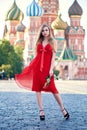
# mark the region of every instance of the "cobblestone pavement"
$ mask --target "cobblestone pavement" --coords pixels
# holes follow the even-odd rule
[[[0,81],[0,130],[87,130],[87,84],[85,80],[85,83],[80,81],[81,82],[73,81],[60,81],[56,82],[57,86],[61,88],[58,88],[60,92],[65,106],[69,112],[70,114],[70,118],[71,119],[67,120],[64,119],[59,107],[56,102],[51,93],[43,93],[43,104],[46,118],[45,121],[40,121],[39,117],[39,113],[38,106],[36,101],[36,97],[35,93],[32,93],[22,89],[18,88],[14,82],[15,81],[9,81],[3,82],[5,81]]]

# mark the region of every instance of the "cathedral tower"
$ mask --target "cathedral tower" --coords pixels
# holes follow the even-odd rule
[[[9,41],[10,40],[11,45],[15,45],[14,44],[16,40],[16,28],[18,24],[20,21],[20,15],[22,20],[24,18],[24,14],[23,13],[18,7],[15,1],[15,0],[14,1],[14,2],[11,7],[8,11],[6,15],[5,22],[6,20],[7,33],[5,35],[5,39],[6,37]]]
[[[32,3],[28,5],[26,10],[26,14],[29,18],[28,30],[26,31],[28,31],[29,39],[29,49],[31,49],[32,50],[34,46],[37,34],[39,27],[40,29],[41,23],[41,19],[42,11],[42,7],[38,5],[38,3],[34,0],[31,2]]]
[[[55,39],[57,42],[57,55],[58,57],[63,49],[64,44],[65,40],[65,29],[66,29],[68,25],[67,22],[64,22],[61,17],[61,14],[58,16],[57,17],[52,23],[51,26],[54,32]]]
[[[67,41],[67,42],[69,46],[73,51],[73,53],[80,57],[83,56],[84,56],[84,41],[85,31],[81,25],[80,23],[81,19],[81,16],[83,12],[82,9],[77,1],[77,0],[74,1],[74,2],[69,9],[68,14],[69,12],[70,22],[70,26],[68,26],[68,28],[66,30],[66,35],[65,33]]]
[[[58,15],[59,5],[59,4],[58,0],[38,0],[39,5],[41,5],[43,9],[42,23],[47,23],[49,26],[52,22],[53,21],[57,18]]]

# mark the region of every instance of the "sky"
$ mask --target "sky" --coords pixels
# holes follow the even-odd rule
[[[12,5],[14,0],[0,0],[0,39],[1,39],[3,32],[4,18],[5,20],[6,13]],[[68,10],[72,4],[73,4],[74,0],[59,0],[59,10],[58,14],[59,14],[63,15],[61,17],[64,21],[68,23],[69,26],[70,24],[70,20],[68,14]],[[81,27],[82,25],[85,30],[85,37],[84,41],[86,56],[87,58],[87,42],[86,44],[87,36],[87,17],[86,19],[87,15],[87,0],[77,0],[80,5],[81,6],[83,10],[83,14],[81,18]],[[26,9],[28,5],[31,5],[29,4],[33,1],[31,0],[16,0],[16,2],[18,6],[23,12],[25,16],[23,22],[23,23],[26,27],[28,24],[28,17],[26,15]],[[38,0],[36,0],[37,3]]]

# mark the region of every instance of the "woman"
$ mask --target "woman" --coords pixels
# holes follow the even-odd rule
[[[36,55],[35,57],[27,67],[23,70],[21,74],[16,74],[15,79],[19,86],[30,90],[32,91],[36,91],[36,94],[39,107],[40,111],[40,118],[41,120],[45,120],[45,116],[42,104],[42,95],[41,93],[42,91],[54,93],[53,94],[56,100],[59,105],[62,112],[66,120],[67,119],[69,118],[69,114],[65,108],[62,102],[62,100],[58,91],[55,85],[54,81],[54,77],[53,73],[54,65],[56,50],[56,44],[54,40],[53,39],[51,30],[49,26],[45,24],[43,24],[41,28],[37,39],[36,46]]]

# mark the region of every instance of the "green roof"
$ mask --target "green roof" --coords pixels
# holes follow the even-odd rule
[[[55,40],[61,40],[59,41],[64,40],[66,39],[63,38],[55,38]]]
[[[72,50],[68,47],[65,46],[62,51],[58,59],[61,60],[65,60],[63,61],[70,60],[77,60],[77,56],[74,54],[73,54]]]
[[[56,52],[56,56],[59,57],[61,53],[60,52]]]

